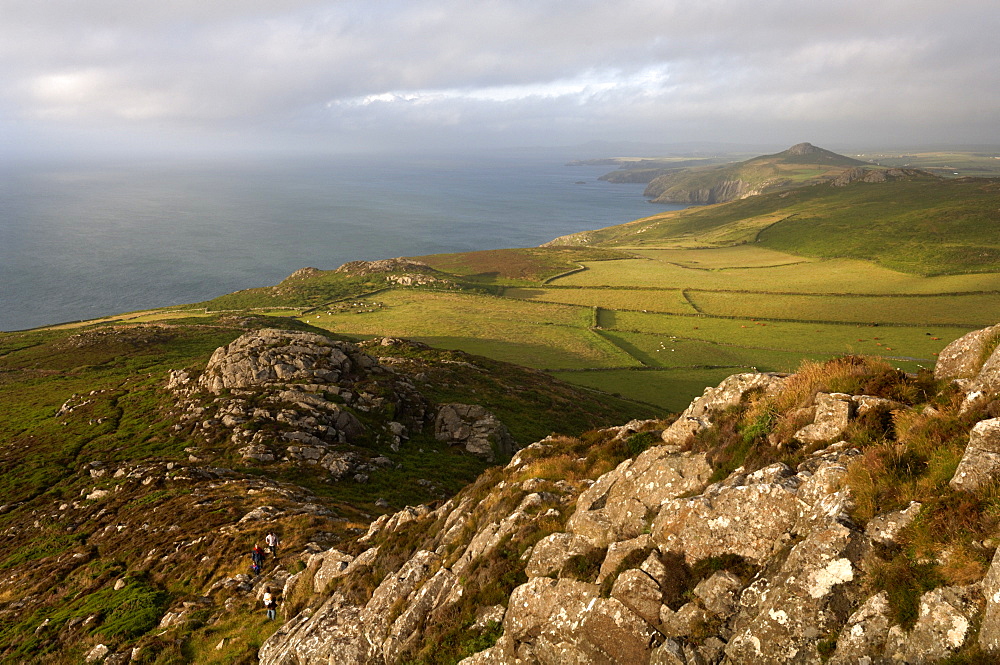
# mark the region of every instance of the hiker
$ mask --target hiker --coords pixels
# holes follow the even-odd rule
[[[266,545],[267,545],[272,555],[273,556],[277,557],[277,547],[279,543],[279,538],[276,533],[270,531],[265,538]]]
[[[277,602],[270,590],[267,590],[263,597],[263,602],[266,609],[268,620],[274,620],[276,617],[276,612]]]
[[[256,575],[260,573],[264,558],[264,551],[256,543],[252,552],[251,551],[252,569],[254,574]]]

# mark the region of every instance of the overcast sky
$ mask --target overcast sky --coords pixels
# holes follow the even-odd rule
[[[805,141],[832,147],[948,143],[1000,143],[1000,6],[996,0],[477,0],[0,0],[0,147],[6,155],[44,150],[265,150],[284,147],[335,152],[371,149],[567,145],[595,140],[667,143],[697,141],[788,144]]]

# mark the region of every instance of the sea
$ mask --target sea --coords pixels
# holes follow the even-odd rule
[[[162,306],[199,302],[240,289],[272,285],[301,267],[333,269],[348,261],[538,245],[561,235],[617,224],[679,207],[647,202],[641,184],[611,184],[597,179],[614,167],[567,165],[574,155],[545,153],[450,156],[381,155],[255,159],[241,158],[174,161],[36,162],[0,165],[0,330],[11,331]]]

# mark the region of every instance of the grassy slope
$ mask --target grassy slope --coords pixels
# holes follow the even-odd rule
[[[733,164],[686,169],[682,171],[661,176],[652,181],[645,193],[658,201],[687,200],[687,192],[712,189],[725,182],[741,181],[754,190],[772,191],[832,179],[848,168],[868,165],[867,163],[821,149],[795,155],[790,151],[756,157]]]
[[[194,622],[174,629],[162,641],[151,633],[167,608],[200,598],[212,583],[246,571],[245,554],[266,528],[280,528],[291,554],[316,538],[328,546],[365,528],[370,515],[430,501],[459,490],[486,469],[486,463],[436,442],[431,431],[417,433],[396,452],[383,443],[370,453],[388,455],[397,466],[372,473],[369,483],[331,482],[305,468],[285,465],[245,467],[225,438],[206,446],[186,428],[177,429],[175,397],[164,389],[169,369],[201,369],[214,349],[256,326],[318,330],[289,318],[215,315],[171,320],[164,325],[102,324],[58,330],[0,334],[0,402],[5,406],[0,428],[0,527],[6,536],[0,563],[7,584],[0,592],[0,661],[80,663],[88,648],[99,641],[114,648],[139,643],[147,650],[140,662],[242,662],[272,630],[255,611],[253,598],[237,594],[234,607],[206,606]],[[397,360],[392,365],[435,402],[480,403],[495,412],[522,445],[556,432],[579,432],[629,419],[654,416],[655,408],[560,382],[546,374],[459,352],[377,344],[368,353]],[[288,515],[225,530],[253,508],[266,504]],[[319,514],[295,513],[303,503],[322,506]],[[212,479],[198,480],[197,468],[214,469]],[[200,462],[189,461],[191,445],[199,445]],[[127,581],[124,591],[111,591],[117,579]],[[66,402],[76,407],[68,414],[56,415]],[[280,562],[296,571],[296,559]],[[388,508],[374,504],[379,497],[388,501]],[[224,638],[228,648],[214,650]]]
[[[944,180],[928,177],[897,180],[878,184],[856,183],[840,188],[821,185],[759,196],[724,204],[663,214],[587,234],[588,244],[607,246],[716,246],[755,242],[766,248],[816,258],[850,258],[871,261],[900,272],[919,275],[957,274],[1000,271],[1000,242],[996,233],[998,219],[996,202],[1000,196],[1000,183],[993,180],[973,179]]]

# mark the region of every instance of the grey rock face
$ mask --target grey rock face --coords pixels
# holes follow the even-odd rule
[[[332,340],[321,335],[311,333],[270,329],[264,329],[243,335],[228,345],[216,350],[198,381],[199,385],[215,395],[226,389],[255,387],[272,383],[335,383],[343,376],[357,368],[361,369],[373,366],[375,361],[357,350],[352,344]]]
[[[372,471],[363,455],[354,450],[343,450],[343,444],[353,444],[371,435],[398,445],[406,436],[407,426],[420,430],[426,422],[428,402],[412,385],[351,344],[311,333],[266,329],[247,333],[214,352],[204,372],[195,379],[185,372],[172,371],[167,384],[182,400],[182,421],[214,444],[219,437],[227,436],[245,462],[263,464],[288,463],[325,469],[332,480],[365,477]],[[371,433],[358,416],[389,407],[398,418]],[[204,395],[218,395],[205,404]]]
[[[407,561],[396,560],[368,603],[350,608],[334,595],[309,618],[293,618],[260,652],[265,665],[341,662],[399,663],[411,657],[425,630],[471,597],[476,573],[499,556],[529,579],[506,598],[466,614],[483,627],[486,615],[503,621],[503,633],[493,646],[467,658],[462,665],[505,664],[672,663],[690,665],[933,663],[967,649],[977,625],[979,646],[988,653],[1000,653],[1000,563],[994,563],[984,582],[962,587],[940,587],[922,595],[917,622],[910,631],[894,624],[889,592],[869,592],[872,564],[899,546],[900,534],[922,510],[919,503],[874,517],[864,528],[854,522],[849,470],[866,459],[846,441],[837,441],[816,452],[804,447],[797,468],[779,462],[751,471],[739,468],[722,481],[708,485],[712,470],[704,453],[680,452],[687,438],[752,390],[770,390],[784,383],[780,376],[742,375],[709,390],[663,438],[670,443],[650,449],[594,480],[572,476],[557,482],[528,466],[548,454],[565,454],[555,437],[532,444],[486,485],[434,508],[416,507],[377,519],[359,543],[385,542],[386,552],[398,552],[389,537],[404,525],[408,539],[425,523],[432,532]],[[819,394],[808,441],[838,439],[856,415],[871,409],[896,409],[899,405],[877,397]],[[952,483],[969,484],[1000,455],[1000,421],[977,424],[967,455]],[[320,575],[329,562],[334,574],[368,573],[386,564],[374,547],[347,564],[332,550],[309,565]],[[565,563],[577,555],[594,562],[604,552],[596,581],[569,579]],[[658,425],[639,423],[621,430],[622,435]]]
[[[972,429],[969,442],[954,475],[949,484],[953,489],[973,492],[983,485],[1000,477],[1000,419],[991,419],[978,422]]]
[[[794,493],[781,484],[763,483],[724,488],[691,499],[674,499],[664,504],[652,526],[652,537],[662,552],[680,552],[690,564],[709,557],[725,554],[734,554],[758,562],[766,558],[795,524],[804,506]]]
[[[313,579],[313,589],[315,593],[322,593],[330,581],[345,574],[354,558],[348,554],[332,549],[312,557],[309,562],[308,567],[315,568]]]
[[[935,378],[954,380],[966,393],[966,398],[962,408],[963,413],[978,404],[994,397],[1000,392],[1000,347],[997,343],[1000,338],[1000,324],[994,326],[969,333],[948,345],[940,354],[935,367]]]
[[[675,445],[683,445],[690,436],[711,426],[713,419],[727,408],[736,405],[751,391],[761,390],[767,393],[780,389],[785,380],[781,375],[770,373],[748,373],[730,376],[714,388],[706,388],[703,395],[692,402],[689,406],[668,429],[664,430],[662,438],[665,443]]]
[[[890,627],[884,657],[892,662],[923,663],[935,662],[957,652],[971,635],[972,621],[977,610],[972,587],[941,587],[927,592],[921,596],[918,619],[912,630],[907,632],[898,626]]]
[[[515,589],[511,596],[504,622],[504,641],[541,644],[551,660],[540,660],[544,662],[646,663],[650,660],[648,646],[656,632],[644,621],[615,598],[601,598],[596,585],[566,579],[534,578]]]
[[[515,450],[514,442],[505,425],[483,406],[452,403],[444,405],[439,409],[435,423],[435,436],[438,440],[446,442],[450,445],[462,445],[467,451],[492,462],[511,456]]]
[[[796,440],[803,443],[815,443],[834,440],[842,435],[846,430],[854,411],[854,406],[850,395],[839,393],[818,393],[815,398],[815,404],[816,408],[814,421],[794,434]]]
[[[737,631],[726,648],[726,653],[734,662],[786,663],[819,661],[817,646],[820,637],[839,624],[832,609],[842,592],[842,585],[852,581],[856,574],[855,562],[860,558],[860,534],[840,524],[834,524],[824,529],[814,531],[792,549],[780,571],[769,583],[770,592],[761,597],[761,602],[753,606],[751,611],[744,612],[745,620],[738,620]]]
[[[525,568],[525,574],[529,577],[555,576],[559,575],[566,563],[575,556],[585,556],[590,555],[598,549],[590,539],[583,536],[559,532],[548,536],[537,543]]]
[[[982,584],[982,591],[986,605],[979,634],[979,643],[981,648],[988,653],[1000,656],[1000,549],[994,556],[989,570]]]
[[[940,380],[971,379],[977,375],[982,367],[982,357],[988,343],[1000,333],[1000,324],[991,327],[971,332],[947,345],[939,355],[935,365],[934,374],[935,378]]]
[[[890,626],[888,595],[883,591],[869,598],[851,615],[839,634],[835,653],[828,662],[832,665],[854,665],[866,659],[871,660],[871,654],[881,654],[884,650]]]
[[[920,512],[922,504],[916,502],[912,502],[906,509],[892,512],[877,516],[869,521],[864,533],[874,542],[883,545],[890,545],[896,542],[896,538],[900,531],[910,525]]]
[[[591,538],[599,547],[607,547],[610,543],[638,537],[649,524],[649,516],[668,500],[686,493],[703,489],[712,471],[703,454],[689,453],[675,453],[667,446],[656,446],[645,451],[633,460],[626,460],[613,471],[606,474],[580,496],[577,507],[567,526],[568,531]]]

